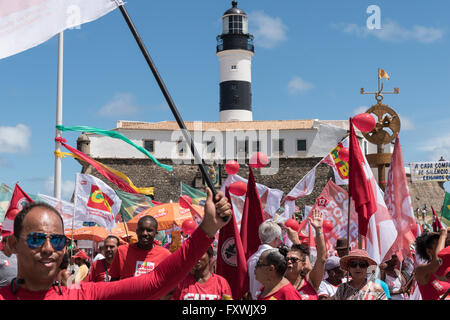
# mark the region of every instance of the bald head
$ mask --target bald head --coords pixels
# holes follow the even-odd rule
[[[61,223],[62,233],[64,232],[64,223],[62,218],[58,211],[53,207],[47,204],[48,203],[38,202],[34,202],[24,207],[17,215],[14,220],[14,235],[18,238],[19,238],[22,232],[23,227],[25,218],[30,212],[31,211],[36,208],[40,208],[43,209],[42,211],[46,212],[51,215],[56,215],[59,219]]]

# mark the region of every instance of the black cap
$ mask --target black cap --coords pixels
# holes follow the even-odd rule
[[[231,8],[224,13],[224,15],[233,14],[241,14],[246,15],[246,13],[241,9],[237,8],[237,1],[232,1],[232,8]]]

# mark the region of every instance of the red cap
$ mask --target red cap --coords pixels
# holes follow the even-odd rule
[[[77,254],[72,257],[75,258],[80,258],[84,260],[88,260],[89,257],[88,256],[84,251],[80,250],[79,250]]]

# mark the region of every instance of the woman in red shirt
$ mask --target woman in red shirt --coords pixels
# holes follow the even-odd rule
[[[426,232],[424,233],[416,239],[416,254],[427,262],[419,265],[415,268],[415,277],[423,300],[439,300],[441,295],[445,294],[450,287],[450,284],[445,277],[437,275],[437,272],[440,268],[443,260],[439,258],[438,254],[444,247],[447,235],[447,229],[443,228],[438,233],[434,232]]]
[[[302,298],[295,288],[284,276],[287,267],[287,263],[286,259],[287,249],[283,248],[279,249],[275,248],[264,251],[261,255],[255,267],[255,277],[263,286],[257,294],[259,300],[302,300]]]
[[[0,288],[0,300],[109,300],[132,299],[136,300],[145,298],[158,299],[165,295],[185,277],[211,244],[214,239],[214,234],[230,220],[223,221],[222,218],[232,216],[231,205],[220,191],[213,202],[211,190],[207,189],[207,199],[205,205],[205,213],[202,222],[189,239],[175,252],[165,260],[151,273],[114,282],[85,282],[69,287],[62,287],[56,280],[60,265],[66,250],[66,238],[64,234],[64,223],[58,212],[52,207],[42,203],[36,202],[24,208],[16,217],[14,221],[14,234],[8,239],[8,243],[17,257],[18,265],[17,278],[11,282],[10,286]]]
[[[312,217],[309,218],[311,225],[315,230],[315,239],[317,251],[317,258],[313,268],[311,268],[311,263],[309,257],[309,247],[303,244],[300,244],[298,233],[290,229],[288,235],[293,244],[287,255],[287,260],[288,264],[285,276],[297,290],[301,295],[303,300],[318,300],[318,290],[324,275],[326,256],[326,247],[322,229],[323,223],[323,215],[321,211],[315,208],[312,213]]]

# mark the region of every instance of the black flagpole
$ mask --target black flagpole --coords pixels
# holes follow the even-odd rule
[[[213,194],[213,200],[217,193],[217,192],[213,184],[208,175],[204,166],[205,165],[204,160],[200,157],[189,132],[188,131],[181,116],[178,111],[154,63],[138,32],[125,7],[123,3],[119,8],[127,24],[135,39],[155,78],[171,110],[183,134],[185,139],[190,146],[191,151],[194,157],[194,161],[199,165],[199,168],[203,177]]]

